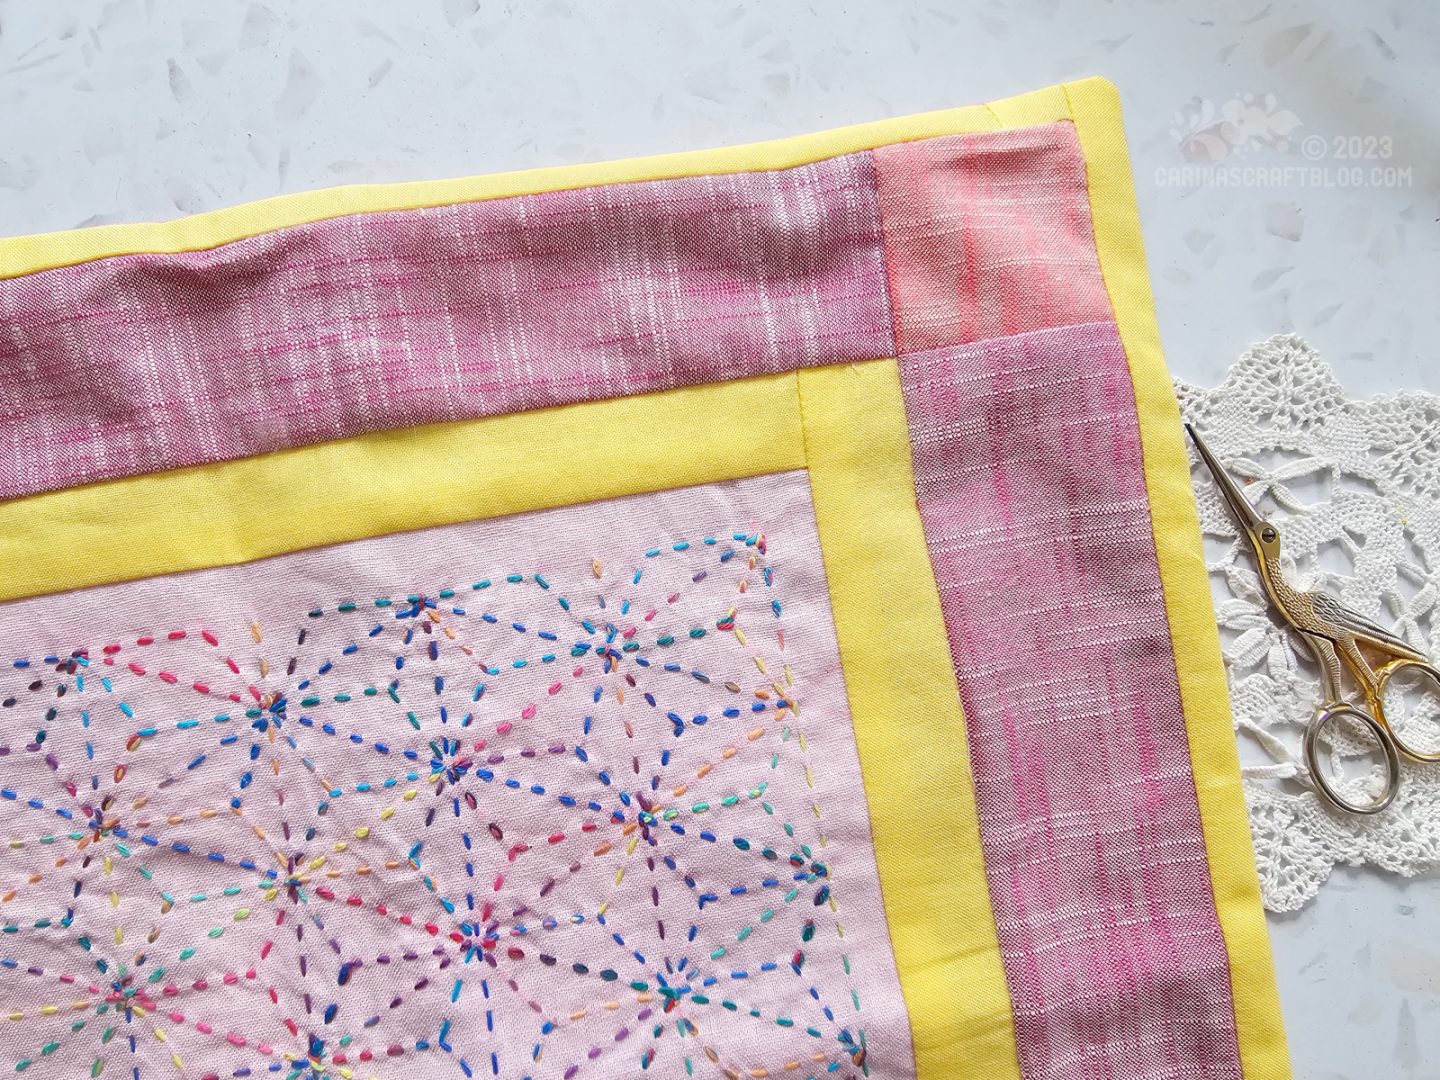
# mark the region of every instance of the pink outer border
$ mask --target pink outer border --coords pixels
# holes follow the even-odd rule
[[[786,170],[633,183],[327,220],[186,254],[122,256],[0,281],[0,499],[118,477],[251,455],[379,430],[477,417],[894,354],[871,154],[856,153]]]
[[[1015,1014],[1018,1047],[1026,1079],[1240,1077],[1226,948],[1215,910],[1172,648],[1152,534],[1129,366],[1112,323],[1068,327],[907,356],[900,363],[915,462],[917,494],[966,716],[991,896]]]

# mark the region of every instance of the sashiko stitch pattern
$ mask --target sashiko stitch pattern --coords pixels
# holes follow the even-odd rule
[[[763,529],[748,527],[667,539],[622,564],[580,557],[541,573],[526,565],[399,595],[356,594],[270,624],[202,622],[9,658],[0,697],[5,779],[0,804],[5,839],[0,958],[17,1072],[98,1076],[283,1076],[291,1080],[370,1075],[375,1063],[459,1076],[679,1075],[718,1068],[723,1075],[849,1076],[867,1071],[866,1006],[846,941],[844,886],[832,872],[825,813],[813,785],[815,745],[787,618],[783,568]],[[197,1055],[207,1071],[185,1072]]]
[[[978,109],[698,157],[306,198],[166,226],[0,243],[0,589],[0,726],[0,1065],[33,1076],[373,1079],[420,1075],[579,1080],[631,1077],[1172,1080],[1181,1076],[1282,1080],[1288,1074],[1227,720],[1178,425],[1153,323],[1115,91],[1090,80]],[[624,450],[670,408],[704,435],[648,468]],[[951,665],[896,660],[895,639],[944,631]],[[575,434],[613,409],[630,417],[613,440]],[[737,419],[773,437],[774,459],[748,453]],[[725,416],[730,390],[767,395]],[[544,491],[546,461],[566,483]]]

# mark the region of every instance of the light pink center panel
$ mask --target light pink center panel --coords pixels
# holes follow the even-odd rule
[[[294,1062],[325,1074],[536,1077],[832,1075],[913,1076],[908,1025],[890,950],[806,475],[796,472],[361,541],[251,564],[0,605],[0,752],[5,760],[0,822],[9,899],[2,910],[21,969],[7,973],[7,1046],[34,1046],[34,1076],[161,1075],[225,1076],[289,1075]]]

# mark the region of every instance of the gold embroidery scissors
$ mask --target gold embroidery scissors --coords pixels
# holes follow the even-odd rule
[[[1322,699],[1304,732],[1303,747],[1305,761],[1317,790],[1334,807],[1353,814],[1376,814],[1391,804],[1400,786],[1400,757],[1420,762],[1440,762],[1440,751],[1425,752],[1408,745],[1386,719],[1384,700],[1386,688],[1399,671],[1419,672],[1440,688],[1440,673],[1428,658],[1394,634],[1322,592],[1298,590],[1285,579],[1280,562],[1281,537],[1278,529],[1259,514],[1191,425],[1186,428],[1256,558],[1264,591],[1283,620],[1307,646],[1321,668]],[[1353,803],[1338,792],[1320,767],[1318,740],[1325,727],[1343,717],[1366,728],[1378,744],[1386,763],[1386,784],[1383,792],[1373,803]],[[1344,670],[1359,687],[1360,700],[1347,700],[1340,684]],[[1382,660],[1374,667],[1366,652]]]

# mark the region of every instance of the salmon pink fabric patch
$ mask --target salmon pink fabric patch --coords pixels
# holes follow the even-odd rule
[[[1094,244],[1084,163],[1073,124],[1058,123],[1027,128],[944,137],[883,146],[874,151],[890,288],[893,303],[897,355],[1046,328],[1110,319],[1112,315]]]

